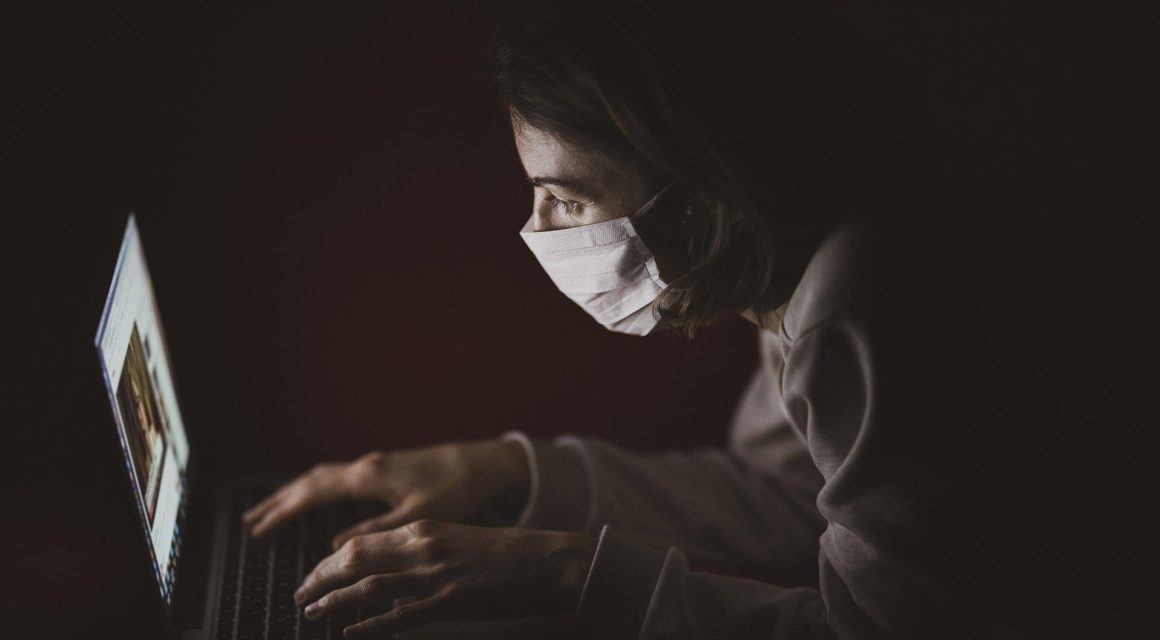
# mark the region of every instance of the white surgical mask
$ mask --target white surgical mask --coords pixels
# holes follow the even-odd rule
[[[533,219],[529,219],[520,234],[558,289],[579,305],[602,325],[611,331],[644,336],[659,324],[651,306],[666,285],[661,277],[654,257],[639,236],[633,223],[650,210],[671,185],[666,187],[633,214],[599,223],[563,229],[533,232]]]

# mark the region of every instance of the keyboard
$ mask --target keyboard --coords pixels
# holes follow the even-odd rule
[[[338,532],[383,510],[383,505],[346,505],[316,512],[288,524],[262,540],[251,539],[241,523],[241,514],[272,491],[273,487],[255,485],[242,487],[232,496],[230,508],[230,525],[216,635],[216,640],[343,640],[342,629],[363,618],[361,611],[346,612],[327,621],[311,621],[305,618],[292,596],[307,573],[332,552],[331,541]]]

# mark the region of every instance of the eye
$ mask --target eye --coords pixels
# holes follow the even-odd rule
[[[554,209],[561,211],[570,216],[574,214],[576,208],[580,205],[577,202],[558,198],[549,192],[546,197],[547,200]]]

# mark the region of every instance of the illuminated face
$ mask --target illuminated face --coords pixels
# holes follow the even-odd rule
[[[533,211],[533,230],[538,232],[593,224],[632,214],[659,190],[661,185],[651,183],[636,173],[603,157],[579,148],[550,134],[513,119],[513,128],[518,154],[534,190]]]

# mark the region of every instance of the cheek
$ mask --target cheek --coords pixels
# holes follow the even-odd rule
[[[547,231],[568,228],[574,225],[557,208],[549,198],[537,195],[533,202],[532,225],[534,232]]]
[[[611,208],[597,206],[593,207],[586,207],[576,215],[577,224],[584,225],[595,224],[611,220],[628,215],[632,211],[624,211],[617,207]]]

